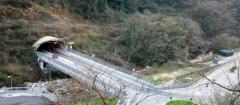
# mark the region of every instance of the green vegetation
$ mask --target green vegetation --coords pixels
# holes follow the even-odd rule
[[[188,65],[183,62],[172,61],[168,61],[168,62],[164,64],[160,67],[154,68],[150,68],[152,69],[148,70],[153,72],[144,76],[144,80],[145,80],[152,83],[156,85],[158,85],[173,79],[175,78],[177,72],[179,75],[179,73],[183,74],[187,72],[190,72],[194,70],[194,68]]]
[[[170,101],[165,105],[196,105],[198,104],[194,104],[194,103],[190,101],[180,100],[172,100],[174,101]]]
[[[38,80],[40,75],[36,62],[36,56],[31,46],[38,39],[43,36],[67,37],[71,35],[76,35],[74,48],[84,53],[91,54],[95,54],[99,57],[114,64],[129,68],[129,69],[136,68],[136,70],[141,70],[148,67],[156,69],[147,71],[144,79],[157,85],[174,78],[173,74],[177,71],[188,72],[195,69],[187,66],[190,65],[181,64],[177,61],[183,62],[187,61],[201,54],[203,50],[212,49],[233,49],[239,47],[240,43],[239,37],[240,29],[240,0],[147,0],[1,0],[0,3],[0,64],[0,86],[9,85],[8,75],[13,76],[13,81],[15,85],[21,84],[24,82]],[[181,82],[186,83],[190,83],[200,78],[196,72],[181,78],[176,78]],[[79,101],[75,104],[85,104],[89,102],[92,104],[102,104],[99,98]],[[187,105],[192,103],[179,101],[169,102],[169,105],[176,104]],[[108,100],[107,103],[111,104],[116,104],[116,100]],[[168,63],[173,61],[178,62],[177,64]],[[235,72],[232,68],[231,72]]]
[[[31,75],[21,73],[21,71],[24,71],[23,68],[17,65],[15,65],[16,67],[19,71],[13,71],[15,72],[11,71],[7,71],[6,69],[1,69],[0,67],[0,86],[10,86],[11,84],[10,78],[8,78],[8,76],[12,76],[13,77],[12,80],[13,84],[16,85],[22,85],[23,82],[28,81],[29,81],[29,82],[34,80],[38,77],[34,77],[35,75],[34,73],[31,77]]]
[[[71,105],[104,105],[103,100],[100,98],[96,98],[92,99],[87,99],[76,102]],[[107,105],[116,105],[117,103],[118,102],[114,99],[107,99],[109,100],[104,100],[106,104]]]
[[[206,65],[206,68],[203,69],[203,71],[195,71],[199,69],[198,68],[194,66],[194,67],[190,65],[182,63],[183,62],[178,62],[170,61],[164,64],[160,67],[156,68],[153,68],[149,71],[154,71],[150,74],[148,74],[144,76],[144,80],[145,80],[154,84],[157,85],[161,84],[170,80],[175,79],[179,82],[183,83],[184,84],[188,84],[193,82],[202,78],[203,77],[199,74],[204,72],[205,74],[211,72],[212,69],[217,66],[210,67],[208,66],[209,64],[205,64],[210,62],[207,59],[204,63],[204,65]]]
[[[131,0],[72,0],[68,1],[64,0],[6,0],[0,2],[0,36],[1,40],[0,63],[0,67],[7,71],[14,71],[9,65],[20,65],[24,67],[18,72],[26,72],[28,76],[33,74],[31,70],[36,68],[35,61],[36,57],[31,47],[32,43],[42,36],[50,35],[60,37],[66,37],[70,35],[75,35],[76,44],[74,47],[78,50],[89,54],[93,53],[102,58],[112,63],[132,69],[133,68],[140,70],[147,66],[158,68],[170,61],[175,61],[179,60],[184,62],[195,57],[202,52],[203,49],[214,49],[235,48],[239,46],[239,17],[240,10],[239,8],[240,2],[236,0],[232,1],[222,0],[223,1],[201,0]],[[157,76],[159,72],[173,70],[177,69],[160,69],[154,72]],[[159,79],[159,83],[169,79],[167,78]],[[151,76],[145,78],[151,81]],[[189,80],[183,79],[184,83]],[[23,76],[27,78],[33,78],[27,76]],[[16,74],[23,75],[21,73]]]
[[[167,82],[165,81],[161,78],[156,78],[155,80],[153,76],[144,76],[144,78],[143,79],[155,85],[159,85],[163,83],[163,82]]]
[[[5,85],[3,84],[9,85],[9,79],[6,78],[6,76],[11,75],[15,78],[13,78],[13,83],[16,85],[20,84],[27,81],[32,81],[38,78],[37,73],[37,71],[35,71],[31,70],[35,67],[29,67],[29,65],[33,65],[35,64],[36,56],[31,46],[34,41],[36,41],[37,38],[34,32],[29,31],[27,27],[28,23],[27,21],[23,20],[19,19],[21,20],[12,21],[2,22],[0,26],[1,27],[0,38],[1,38],[0,45],[1,43],[0,62],[0,72],[2,81],[0,81],[0,85]]]
[[[219,93],[216,93],[216,98],[213,99],[212,102],[217,104],[218,105],[231,105],[229,104],[235,105],[239,105],[240,104],[240,100],[237,98],[235,98],[239,96],[239,93],[235,92],[226,94],[227,95],[221,95],[220,96],[221,92],[217,92]]]
[[[180,82],[186,84],[193,83],[193,82],[198,80],[202,78],[203,77],[199,74],[205,73],[206,74],[210,72],[211,72],[212,69],[218,66],[212,66],[214,67],[209,67],[205,68],[200,71],[197,71],[189,73],[185,75],[181,76],[177,78],[176,79]],[[195,70],[197,69],[194,69],[191,71]]]
[[[7,0],[7,3],[15,7],[17,7],[24,8],[31,7],[32,4],[31,4],[30,0]]]
[[[167,62],[167,60],[175,57],[174,52],[177,50],[175,46],[180,43],[183,43],[184,37],[188,34],[186,29],[182,26],[172,17],[163,16],[159,15],[152,15],[154,16],[148,15],[136,14],[129,18],[133,18],[127,21],[127,31],[123,34],[123,38],[122,42],[123,46],[127,49],[124,54],[127,54],[128,59],[132,62],[136,63],[137,65],[145,67],[145,66],[155,64],[153,63],[160,65],[166,62]],[[161,32],[160,30],[166,30]],[[138,17],[138,19],[135,18]]]
[[[195,81],[201,77],[197,74],[195,73],[191,74],[190,74],[186,76],[179,78],[177,78],[178,81],[184,84],[193,83],[191,82]]]
[[[26,0],[28,1],[32,1],[41,5],[46,6],[51,6],[63,8],[77,14],[79,14],[85,19],[90,19],[94,21],[102,21],[106,22],[106,20],[115,21],[121,21],[128,15],[136,12],[140,12],[142,13],[147,10],[157,13],[158,11],[162,10],[172,12],[170,11],[175,11],[179,10],[182,6],[182,1],[170,0],[153,1],[143,0],[140,1],[136,0],[80,0],[82,1],[76,0],[67,1],[61,0],[40,0],[42,1],[36,0]]]
[[[1,61],[0,65],[3,65],[11,63],[20,63],[24,65],[25,64],[33,64],[33,62],[32,61],[36,59],[36,57],[33,50],[32,49],[31,45],[37,40],[37,36],[35,32],[30,31],[28,27],[29,25],[27,21],[22,19],[19,19],[21,20],[2,22],[1,25],[1,33],[0,31],[1,36],[0,36],[2,40],[1,39],[0,45],[1,43],[1,49],[0,56],[1,58],[0,63]]]

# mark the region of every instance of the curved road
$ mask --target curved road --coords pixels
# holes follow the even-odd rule
[[[135,76],[122,72],[111,66],[106,65],[100,62],[98,62],[83,54],[74,52],[75,53],[71,52],[60,50],[54,53],[48,52],[36,52],[40,60],[47,63],[57,69],[75,78],[90,84],[94,84],[101,90],[109,92],[109,94],[114,95],[120,92],[125,93],[123,99],[126,105],[133,105],[137,104],[142,105],[164,105],[172,99],[185,99],[187,100],[192,99],[199,103],[202,101],[208,102],[209,97],[212,98],[216,93],[216,91],[223,91],[220,93],[225,93],[225,90],[211,83],[206,79],[202,79],[190,86],[185,88],[169,89],[164,89],[158,88],[147,82]],[[222,84],[228,87],[235,87],[239,83],[238,76],[239,72],[230,73],[229,70],[231,68],[235,65],[239,66],[239,60],[237,54],[239,53],[235,53],[235,55],[227,58],[221,61],[221,63],[228,62],[225,66],[217,69],[207,76],[209,79],[214,80],[218,83]],[[53,58],[53,56],[57,56],[57,58]]]

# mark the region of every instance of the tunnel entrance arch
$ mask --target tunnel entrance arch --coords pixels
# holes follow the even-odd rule
[[[40,51],[47,51],[52,52],[58,49],[65,49],[67,45],[66,44],[66,43],[63,39],[50,36],[46,36],[42,38],[37,41],[33,44],[33,48],[34,47],[36,52],[38,51],[42,52]]]
[[[41,38],[33,44],[34,49],[36,53],[42,52],[44,53],[51,52],[49,53],[54,53],[58,51],[59,50],[65,50],[63,49],[67,48],[67,44],[66,43],[63,39],[50,36],[46,36]],[[43,72],[44,73],[48,73],[50,71],[56,71],[54,70],[53,70],[51,66],[47,65],[49,64],[45,62],[40,59],[38,59],[38,63],[40,67]],[[55,57],[56,56],[55,54],[51,57]]]

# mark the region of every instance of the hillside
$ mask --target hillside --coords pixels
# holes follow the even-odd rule
[[[0,46],[2,50],[0,52],[0,85],[9,85],[7,75],[14,75],[14,84],[20,84],[26,81],[32,81],[41,79],[36,62],[36,59],[32,47],[33,42],[39,38],[48,35],[60,37],[66,37],[74,35],[76,44],[74,48],[82,52],[89,54],[96,54],[96,56],[118,65],[128,68],[137,68],[138,71],[147,66],[151,66],[158,67],[170,61],[180,60],[184,62],[195,57],[203,51],[211,49],[221,49],[226,48],[228,49],[237,48],[239,45],[240,0],[186,0],[126,0],[73,0],[69,1],[63,0],[6,0],[0,2]]]

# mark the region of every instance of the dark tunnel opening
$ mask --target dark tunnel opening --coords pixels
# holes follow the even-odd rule
[[[53,52],[57,51],[59,49],[64,49],[64,43],[60,41],[49,41],[51,42],[47,42],[42,44],[38,47],[36,51],[45,52],[43,51]]]

